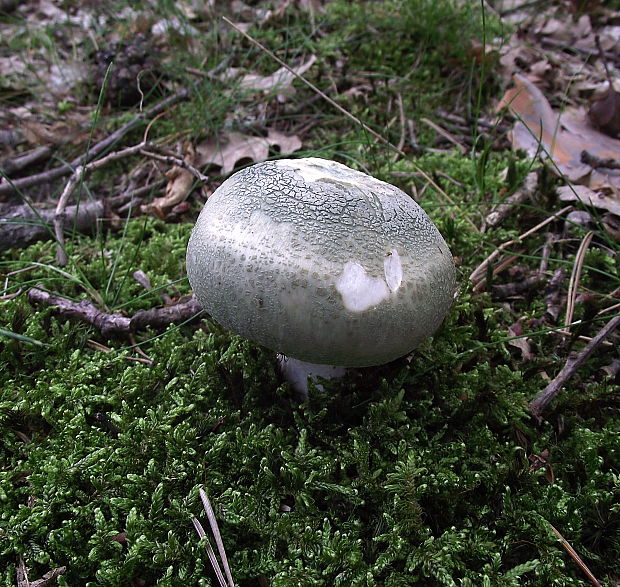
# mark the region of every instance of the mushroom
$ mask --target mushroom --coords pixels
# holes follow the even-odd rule
[[[281,362],[283,372],[301,394],[307,396],[307,378],[342,373],[346,367],[363,367],[383,364],[409,353],[438,328],[454,300],[455,270],[452,256],[441,234],[420,206],[409,196],[396,187],[334,161],[317,158],[266,161],[238,171],[225,181],[207,201],[190,236],[187,253],[187,272],[191,286],[204,309],[224,327],[288,357]]]

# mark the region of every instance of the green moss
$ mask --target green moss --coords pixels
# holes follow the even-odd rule
[[[0,306],[0,327],[42,341],[43,347],[12,339],[1,339],[0,406],[3,469],[0,474],[1,557],[9,575],[15,571],[15,552],[23,555],[37,577],[52,566],[68,565],[60,584],[125,584],[139,577],[151,584],[207,584],[209,562],[189,519],[201,511],[196,488],[205,486],[216,507],[235,576],[243,583],[264,574],[273,585],[409,585],[427,583],[446,585],[579,585],[581,577],[557,543],[549,524],[560,530],[601,577],[618,571],[620,499],[617,392],[603,379],[576,403],[568,392],[560,401],[563,429],[532,429],[525,404],[545,384],[537,372],[553,367],[541,346],[534,362],[522,367],[506,341],[513,317],[485,295],[469,293],[465,275],[483,258],[486,237],[467,229],[473,205],[429,207],[429,211],[456,251],[463,252],[462,292],[441,329],[409,359],[361,371],[312,391],[309,404],[299,405],[280,381],[272,354],[209,323],[204,329],[172,328],[158,338],[153,332],[138,335],[151,362],[141,362],[125,341],[104,341],[112,350],[106,354],[91,348],[86,341],[100,337],[91,327],[60,321],[48,307],[32,311],[22,295]],[[135,219],[118,236],[104,235],[99,242],[81,236],[71,244],[73,280],[52,271],[52,249],[45,243],[9,254],[4,271],[40,263],[14,277],[26,285],[43,280],[61,294],[82,299],[92,287],[110,305],[128,312],[162,303],[156,294],[145,293],[130,275],[140,268],[167,294],[188,292],[182,262],[190,227]],[[434,163],[475,194],[471,169],[455,154],[424,161],[432,174]],[[527,456],[549,448],[556,481],[550,486],[542,469],[530,474]],[[485,169],[487,185],[497,190],[502,161],[491,158]],[[611,271],[607,257],[592,253],[587,263]],[[384,172],[408,171],[406,162]]]
[[[1,584],[14,584],[18,554],[23,556],[33,580],[56,566],[68,566],[58,585],[215,585],[207,554],[190,521],[202,512],[197,488],[205,487],[215,506],[234,576],[240,585],[255,585],[263,574],[272,586],[546,585],[581,586],[584,578],[552,532],[550,523],[576,548],[599,579],[611,584],[620,573],[620,439],[620,399],[614,383],[599,370],[613,358],[604,350],[583,367],[550,410],[548,423],[535,427],[527,413],[527,403],[562,366],[551,339],[531,333],[535,359],[526,362],[507,342],[514,321],[540,318],[543,303],[502,305],[487,294],[472,293],[467,276],[490,252],[546,217],[545,204],[523,206],[499,228],[481,234],[476,229],[490,204],[506,198],[530,169],[530,162],[480,147],[475,159],[452,152],[423,154],[416,162],[441,186],[452,202],[428,187],[407,158],[392,162],[392,153],[322,105],[307,107],[301,114],[325,122],[312,131],[306,146],[372,173],[411,192],[412,183],[459,261],[460,294],[441,329],[414,354],[385,366],[357,371],[311,391],[309,402],[301,406],[278,376],[274,354],[209,323],[135,335],[146,360],[127,339],[105,340],[93,327],[60,319],[48,308],[30,306],[23,292],[36,283],[72,299],[89,299],[105,310],[131,313],[163,304],[160,293],[175,297],[189,293],[183,262],[191,226],[140,219],[128,221],[121,232],[68,239],[69,264],[62,273],[55,268],[54,249],[48,242],[5,253],[1,269],[10,277],[6,294],[0,306],[0,328],[34,340],[0,337],[0,552]],[[252,32],[288,60],[313,50],[320,60],[307,76],[331,88],[325,72],[342,54],[352,76],[370,70],[373,93],[371,102],[340,100],[383,133],[396,112],[387,108],[400,91],[408,114],[418,118],[457,88],[476,93],[468,42],[481,34],[476,9],[460,2],[333,2],[312,21],[295,10]],[[218,84],[197,82],[194,99],[153,126],[152,133],[191,128],[191,136],[221,128],[232,101]],[[613,291],[618,267],[612,256],[593,248],[587,254],[582,284],[597,291]],[[236,36],[227,46],[236,64],[267,74],[276,68]],[[521,260],[525,268],[537,268],[544,234],[531,236]],[[546,468],[531,471],[528,456],[549,450],[555,483],[548,482]],[[576,251],[568,245],[549,265],[570,268]],[[131,275],[144,270],[155,290],[147,292]],[[250,114],[255,103],[233,94]],[[178,69],[197,58],[179,54]],[[105,353],[89,340],[108,346]]]
[[[601,419],[583,420],[565,399],[562,437],[550,429],[540,434],[530,429],[524,403],[541,387],[541,379],[516,370],[501,335],[502,311],[490,311],[486,297],[462,295],[438,334],[407,361],[354,374],[312,392],[310,404],[299,406],[279,382],[272,355],[214,326],[194,332],[174,328],[143,346],[153,364],[136,362],[120,340],[109,354],[88,348],[86,338],[98,336],[89,328],[60,323],[46,310],[29,313],[21,297],[2,305],[2,326],[17,329],[50,345],[41,348],[11,340],[2,343],[2,355],[11,362],[0,374],[3,468],[0,473],[3,565],[13,574],[16,553],[22,554],[36,576],[55,566],[68,565],[60,584],[126,584],[138,577],[150,584],[205,584],[210,574],[207,556],[193,532],[190,516],[200,514],[197,487],[205,486],[216,507],[235,576],[242,584],[264,573],[273,585],[410,585],[424,583],[447,585],[579,585],[581,580],[549,529],[549,522],[562,531],[597,572],[617,572],[618,526],[620,448],[617,411],[607,410]],[[136,267],[178,278],[178,260],[188,227],[138,222],[129,224],[117,264],[119,275]],[[112,263],[95,248],[82,247],[81,274],[92,283]],[[540,471],[529,475],[527,453],[550,449],[557,482],[550,486]],[[14,254],[14,259],[45,258],[44,247],[38,245]],[[117,303],[127,303],[135,291],[127,286],[119,289]],[[107,238],[104,249],[120,250],[120,239]],[[611,388],[602,381],[596,396],[611,397]],[[524,450],[517,439],[525,436],[532,445]],[[76,293],[76,285],[66,281],[66,293]]]

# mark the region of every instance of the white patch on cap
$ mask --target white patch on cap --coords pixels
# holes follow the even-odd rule
[[[401,261],[396,249],[392,249],[384,261],[384,271],[387,284],[391,292],[395,292],[401,285],[403,276],[403,271]]]
[[[349,260],[344,266],[343,272],[336,282],[336,288],[342,297],[343,303],[346,309],[354,312],[362,312],[372,307],[377,305],[387,298],[390,292],[386,283],[382,278],[374,278],[368,275],[365,269],[358,263]]]
[[[298,173],[307,182],[313,182],[327,179],[334,181],[342,182],[346,175],[346,171],[352,171],[344,166],[335,162],[319,158],[307,158],[300,160],[281,160],[273,162],[278,166],[292,169]]]

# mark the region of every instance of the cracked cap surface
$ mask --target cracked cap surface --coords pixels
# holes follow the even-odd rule
[[[187,272],[193,290],[206,311],[226,328],[279,352],[308,362],[348,366],[368,366],[386,363],[410,352],[437,329],[454,300],[455,272],[452,256],[440,233],[420,206],[396,187],[338,163],[316,158],[262,162],[233,174],[210,196],[195,225],[187,249]]]

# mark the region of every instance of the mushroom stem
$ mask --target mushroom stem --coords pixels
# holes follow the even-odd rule
[[[348,370],[345,367],[333,365],[316,364],[307,362],[281,354],[277,355],[281,373],[287,382],[289,382],[294,390],[304,402],[308,400],[308,385],[309,381],[314,382],[317,388],[322,389],[321,383],[317,383],[317,379],[330,379],[344,376]]]

